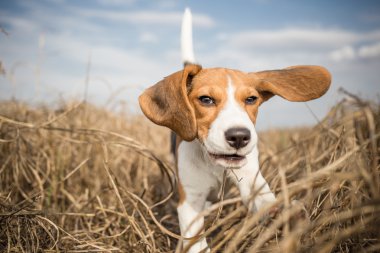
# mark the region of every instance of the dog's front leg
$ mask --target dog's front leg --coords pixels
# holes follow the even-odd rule
[[[197,189],[188,189],[184,189],[185,196],[185,200],[181,203],[179,205],[177,209],[179,220],[181,235],[185,238],[183,242],[184,248],[192,241],[196,241],[191,247],[188,252],[199,252],[203,250],[208,248],[208,246],[205,238],[198,239],[197,237],[204,231],[204,217],[199,215],[204,209],[207,196],[208,192],[200,191],[195,190]]]
[[[276,200],[275,196],[270,189],[268,184],[265,179],[262,175],[259,169],[257,154],[254,152],[248,159],[248,163],[239,170],[234,170],[234,173],[230,173],[230,176],[239,188],[240,194],[243,202],[250,210],[255,211],[268,204],[272,203]],[[252,202],[252,195],[255,194],[254,200]]]
[[[267,204],[273,203],[275,200],[275,195],[273,194],[264,178],[259,171],[252,172],[254,171],[249,170],[248,173],[240,173],[244,171],[237,172],[236,175],[239,179],[235,179],[240,192],[241,197],[243,202],[251,211],[255,211],[259,209]],[[252,195],[255,194],[254,200],[252,202]]]
[[[257,195],[256,195],[254,200],[255,206],[257,210],[266,205],[272,203],[276,200],[275,196],[270,189],[268,184],[264,178],[259,171],[255,180],[253,189]]]
[[[208,171],[206,166],[200,158],[202,155],[199,144],[196,140],[192,142],[182,142],[179,147],[178,152],[178,171],[179,183],[180,201],[177,210],[179,219],[179,223],[182,237],[187,238],[183,240],[184,248],[191,242],[196,241],[189,250],[188,252],[199,252],[205,249],[208,249],[206,238],[197,238],[204,230],[204,217],[199,214],[204,210],[207,197],[210,191],[211,186],[215,184],[215,180]]]

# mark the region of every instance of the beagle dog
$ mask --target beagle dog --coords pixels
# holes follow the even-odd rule
[[[250,210],[256,210],[274,201],[275,197],[259,170],[258,149],[257,145],[258,139],[255,128],[259,106],[275,95],[290,101],[307,101],[318,98],[328,90],[331,80],[330,74],[325,68],[318,66],[295,66],[282,69],[247,73],[242,71],[224,68],[204,68],[194,63],[191,36],[191,17],[187,9],[182,28],[182,38],[190,38],[190,42],[183,42],[182,49],[185,56],[184,60],[188,62],[183,69],[168,76],[143,92],[139,99],[140,106],[143,112],[150,120],[159,125],[166,126],[177,134],[176,159],[178,179],[179,202],[177,207],[181,234],[184,239],[184,246],[192,240],[197,240],[188,251],[197,252],[209,249],[205,238],[199,237],[203,230],[204,218],[198,216],[203,210],[210,193],[220,185],[223,179],[224,171],[234,171],[226,176],[238,187],[243,202]],[[251,193],[255,193],[255,198],[251,200]]]

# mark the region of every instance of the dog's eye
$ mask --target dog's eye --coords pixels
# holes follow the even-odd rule
[[[212,97],[206,96],[201,96],[198,98],[200,102],[204,105],[208,106],[215,105],[215,101]]]
[[[245,103],[245,104],[250,105],[254,104],[256,102],[257,98],[258,97],[253,96],[246,98]]]

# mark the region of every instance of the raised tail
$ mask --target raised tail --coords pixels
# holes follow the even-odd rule
[[[184,14],[182,22],[181,35],[181,44],[182,60],[184,65],[189,64],[194,64],[196,63],[194,55],[193,45],[192,32],[192,17],[191,12],[189,8],[186,8]]]

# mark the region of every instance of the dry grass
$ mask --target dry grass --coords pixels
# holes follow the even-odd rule
[[[35,109],[16,102],[2,102],[0,109],[0,252],[9,252],[175,252],[178,239],[178,222],[176,216],[176,194],[173,190],[175,178],[170,165],[169,142],[169,130],[150,124],[142,117],[114,114],[92,106],[83,104],[62,105],[60,110],[55,111],[42,107]],[[335,106],[323,121],[317,127],[261,133],[261,159],[263,172],[277,196],[277,205],[284,206],[276,217],[267,217],[265,208],[254,214],[249,214],[240,202],[236,188],[226,190],[223,201],[206,210],[206,235],[213,252],[380,252],[380,174],[379,159],[380,137],[380,106],[350,96],[348,100],[343,101]]]

